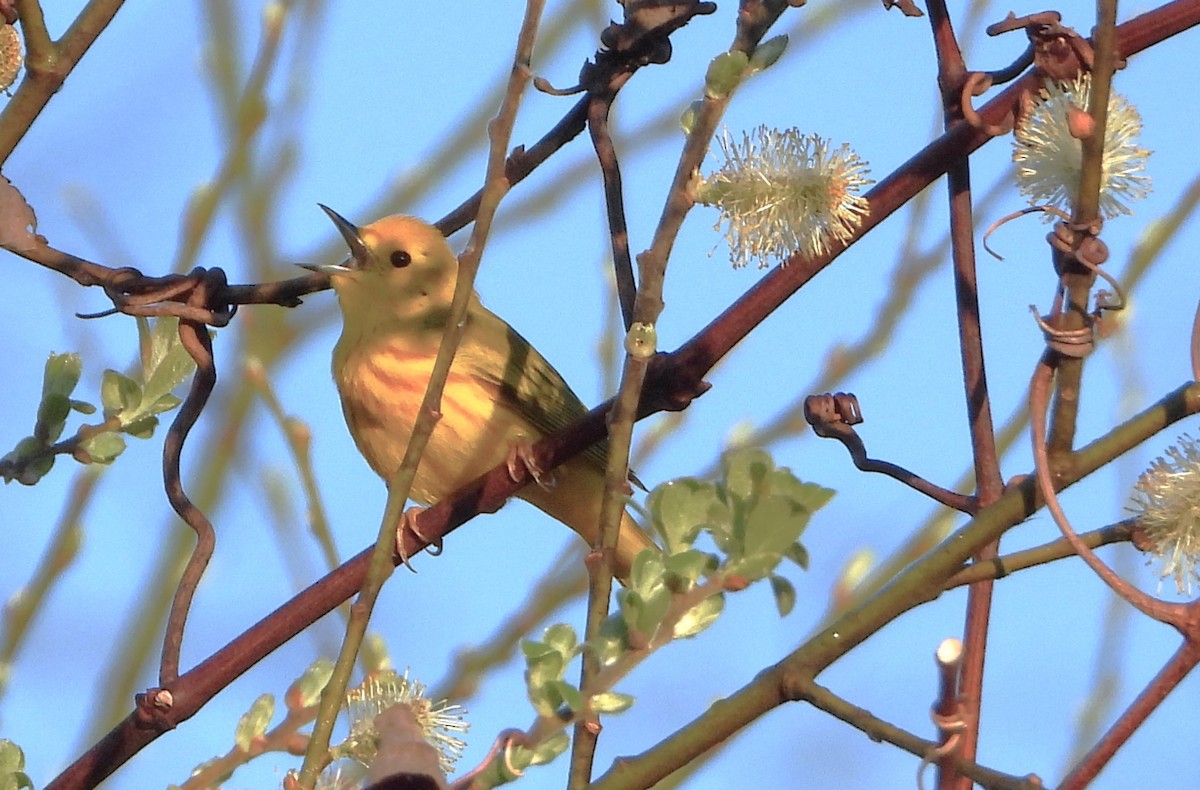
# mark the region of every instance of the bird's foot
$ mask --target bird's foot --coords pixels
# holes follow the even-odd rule
[[[424,536],[418,528],[416,519],[426,508],[414,506],[406,510],[401,517],[400,522],[396,529],[395,550],[402,564],[411,571],[416,572],[409,562],[409,556],[404,547],[404,535],[406,531],[410,532],[426,545],[426,549],[431,555],[436,556],[441,555],[443,548],[443,544],[440,538],[431,539]]]
[[[552,489],[555,484],[553,473],[547,473],[542,470],[535,457],[532,450],[532,443],[526,440],[522,440],[511,443],[506,463],[510,477],[515,481],[520,480],[520,467],[523,466],[536,483],[543,489],[548,490]]]

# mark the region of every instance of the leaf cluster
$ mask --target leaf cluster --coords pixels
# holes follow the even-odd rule
[[[134,378],[111,369],[104,370],[100,388],[103,422],[79,427],[70,439],[59,442],[72,411],[91,416],[98,410],[92,403],[71,397],[81,377],[83,365],[80,355],[75,353],[51,354],[45,365],[42,391],[33,432],[0,460],[0,475],[6,483],[15,480],[25,485],[35,485],[52,469],[58,455],[68,454],[82,464],[110,464],[126,449],[124,434],[143,439],[150,438],[158,425],[158,415],[175,409],[182,401],[172,393],[195,368],[195,363],[178,338],[178,319],[167,317],[151,322],[140,316],[137,320],[139,340],[139,370]]]

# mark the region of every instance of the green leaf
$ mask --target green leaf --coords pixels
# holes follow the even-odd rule
[[[15,743],[8,739],[0,739],[0,776],[16,772],[23,771],[25,766],[25,758],[22,749]]]
[[[235,743],[240,750],[248,752],[254,740],[264,735],[273,717],[275,704],[274,696],[268,693],[264,693],[257,698],[246,713],[241,717],[235,731]]]
[[[779,496],[769,496],[758,501],[748,515],[744,527],[744,552],[746,556],[764,553],[775,555],[779,558],[794,544],[806,527],[810,517],[808,512],[799,506],[790,498]]]
[[[605,619],[596,638],[588,643],[588,647],[601,667],[608,666],[616,662],[629,648],[628,635],[628,628],[623,617],[617,613]]]
[[[629,695],[612,692],[605,692],[592,696],[591,708],[598,713],[619,713],[629,709],[635,703],[635,698]]]
[[[525,655],[526,663],[525,678],[530,698],[542,713],[540,705],[550,704],[553,708],[553,702],[547,703],[545,696],[546,685],[562,678],[567,663],[562,654],[552,647],[543,643],[527,641],[522,644],[522,650]]]
[[[557,706],[556,701],[548,691],[548,687],[544,685],[536,685],[529,683],[528,673],[526,673],[527,687],[527,696],[537,715],[544,717],[551,717],[555,715]]]
[[[673,635],[677,638],[688,638],[696,635],[709,627],[720,615],[724,607],[724,594],[718,594],[706,599],[691,609],[680,618],[675,627]]]
[[[558,651],[551,646],[536,640],[523,640],[521,643],[521,649],[527,663],[532,660],[538,660],[548,654],[557,654]]]
[[[786,49],[788,42],[788,35],[779,35],[759,44],[755,49],[749,61],[749,73],[752,75],[771,67],[782,55]]]
[[[550,626],[543,632],[543,643],[552,648],[567,660],[574,656],[578,642],[577,636],[574,630],[570,625],[561,623]]]
[[[633,589],[627,590],[618,598],[623,618],[630,632],[641,634],[647,637],[652,637],[659,625],[665,617],[670,606],[672,593],[665,585],[661,585],[644,595]]]
[[[715,506],[720,504],[715,486],[689,478],[681,478],[657,486],[648,498],[647,505],[658,532],[663,536],[669,554],[689,549],[703,526],[709,523]]]
[[[81,376],[82,364],[80,355],[75,353],[51,354],[44,367],[44,374],[42,392],[44,396],[53,393],[68,397],[74,390]]]
[[[0,460],[16,467],[16,474],[4,477],[6,483],[14,479],[23,485],[31,486],[35,484],[51,470],[55,460],[55,456],[47,455],[35,462],[30,462],[47,448],[47,443],[35,437],[31,436],[21,440],[14,449],[8,453]]]
[[[797,542],[788,549],[786,556],[793,562],[806,571],[809,567],[809,555],[806,549],[801,543]]]
[[[706,572],[715,569],[712,555],[693,549],[688,551],[668,556],[665,561],[666,573],[692,584],[698,581]]]
[[[149,415],[157,415],[175,409],[182,403],[182,399],[170,393],[158,397],[155,401],[144,400],[142,406],[139,410],[142,414]]]
[[[122,436],[116,433],[105,431],[91,436],[81,444],[81,448],[90,456],[91,462],[106,465],[111,463],[125,450],[126,445]]]
[[[661,553],[651,550],[643,550],[636,555],[632,564],[630,574],[630,588],[644,595],[651,595],[664,584],[663,576],[665,571],[664,561]]]
[[[794,500],[798,506],[802,507],[810,513],[815,512],[829,502],[836,492],[816,484],[803,482],[796,478],[789,468],[782,467],[775,470],[771,476],[770,483],[771,493],[786,496]]]
[[[752,581],[764,578],[774,570],[782,559],[782,555],[766,553],[760,553],[732,560],[725,566],[725,572],[731,575],[739,576]]]
[[[152,365],[152,344],[150,334],[150,324],[148,318],[141,316],[135,316],[135,323],[138,335],[140,363],[143,371],[150,369]]]
[[[0,772],[0,790],[23,790],[26,788],[34,788],[31,778],[23,771],[15,771],[7,773]]]
[[[785,578],[772,573],[769,577],[777,608],[781,617],[787,616],[793,610],[797,596],[794,586]]]
[[[759,449],[749,448],[726,454],[722,459],[722,465],[725,491],[737,499],[748,500],[757,495],[765,480],[775,469],[774,463],[767,453]]]
[[[715,57],[710,63],[707,70],[705,80],[705,95],[711,99],[722,99],[728,96],[740,84],[750,59],[743,51],[729,51]]]
[[[836,494],[835,490],[822,487],[814,483],[801,483],[802,493],[795,497],[798,503],[812,514],[827,504]]]
[[[136,419],[126,424],[122,428],[123,432],[140,439],[147,439],[152,437],[154,431],[159,423],[158,417],[148,416],[141,416]]]
[[[178,318],[164,317],[156,320],[148,335],[148,352],[143,354],[144,403],[148,406],[154,404],[181,384],[195,368],[195,362],[183,346],[178,336]]]
[[[584,706],[584,700],[580,691],[572,685],[562,680],[555,681],[550,685],[555,695],[561,700],[561,704],[566,705],[573,713],[577,713],[583,710]]]
[[[106,418],[121,414],[127,410],[133,411],[142,401],[142,387],[138,382],[114,370],[109,369],[104,371],[101,386],[101,400]]]
[[[537,746],[532,752],[532,758],[527,765],[536,765],[547,764],[555,759],[569,748],[570,742],[569,736],[565,732],[560,732],[548,738]],[[521,751],[529,751],[522,748]]]

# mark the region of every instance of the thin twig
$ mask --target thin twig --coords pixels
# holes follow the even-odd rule
[[[588,106],[588,126],[602,174],[617,294],[625,329],[629,329],[633,319],[634,302],[637,290],[630,253],[628,230],[625,213],[620,170],[608,123],[615,91],[607,90],[604,94],[591,96]]]
[[[1093,46],[1095,56],[1092,71],[1088,112],[1094,124],[1092,133],[1081,140],[1082,156],[1079,188],[1074,200],[1073,223],[1079,227],[1089,226],[1098,219],[1105,136],[1112,75],[1121,57],[1117,50],[1116,21],[1116,0],[1101,0],[1097,4],[1098,15]],[[1056,384],[1048,453],[1054,463],[1068,462],[1073,445],[1081,393],[1083,358],[1065,357],[1055,368]],[[1056,249],[1052,256],[1056,272],[1060,272],[1061,291],[1066,297],[1061,312],[1053,316],[1051,325],[1061,333],[1084,329],[1091,322],[1087,312],[1088,300],[1096,274]]]
[[[21,18],[21,28],[26,31],[26,75],[16,91],[0,113],[0,169],[5,164],[13,151],[86,52],[112,20],[123,4],[123,0],[91,0],[79,13],[64,35],[57,42],[50,42],[38,0],[18,0],[16,6]]]
[[[948,579],[943,588],[948,590],[987,579],[999,579],[1017,572],[1056,561],[1077,556],[1075,550],[1065,538],[1060,538],[1036,547],[1004,555],[987,562],[974,562]],[[1106,527],[1080,534],[1079,539],[1087,546],[1092,549],[1107,545],[1130,541],[1135,525],[1134,519],[1130,519]]]
[[[873,740],[890,743],[918,757],[922,757],[939,745],[877,717],[868,711],[855,705],[809,678],[790,679],[789,691],[793,698],[804,701],[861,731]],[[971,762],[960,761],[955,763],[956,772],[969,777],[984,787],[999,790],[1041,790],[1043,786],[1035,777],[1018,777],[1004,774]]]
[[[950,208],[950,229],[960,350],[976,487],[974,502],[983,508],[997,501],[1004,487],[999,468],[983,354],[974,239],[974,228],[969,159],[963,155],[950,164],[947,183]],[[990,579],[971,586],[967,599],[959,693],[961,706],[957,714],[964,725],[958,734],[957,755],[972,761],[977,753],[984,669],[993,587]],[[967,79],[966,67],[944,0],[932,0],[927,4],[938,60],[938,78],[947,128],[963,119],[963,86]],[[950,761],[943,759],[938,763],[938,787],[969,790],[971,782],[950,769]],[[974,560],[985,563],[999,554],[999,538],[981,548]]]
[[[611,553],[616,547],[624,509],[633,426],[638,417],[643,388],[657,344],[656,325],[663,308],[663,291],[670,252],[686,216],[695,203],[689,187],[707,152],[710,140],[732,97],[732,92],[722,96],[706,96],[685,142],[650,248],[638,255],[638,285],[635,299],[627,316],[626,355],[619,389],[610,415],[609,446],[600,519],[600,561],[589,565],[589,593],[585,641],[595,641],[608,614],[612,585]],[[738,15],[735,36],[731,49],[750,54],[786,6],[782,3],[743,4]],[[599,728],[595,721],[583,717],[575,727],[568,784],[569,790],[580,790],[590,783]],[[602,673],[598,658],[592,653],[583,654],[580,687],[585,699],[596,690]]]
[[[198,419],[215,386],[217,376],[208,329],[204,324],[181,319],[178,329],[180,340],[197,365],[189,392],[167,433],[163,448],[163,469],[165,490],[172,507],[196,534],[197,542],[178,584],[167,621],[159,672],[159,686],[167,687],[179,678],[180,652],[187,618],[193,596],[215,548],[215,533],[211,523],[202,511],[193,504],[183,488],[180,465],[184,442]],[[208,288],[203,284],[193,292],[193,305],[203,305]]]

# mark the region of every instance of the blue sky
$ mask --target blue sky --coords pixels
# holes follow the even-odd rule
[[[267,221],[278,246],[265,264],[276,279],[333,245],[335,233],[315,204],[319,201],[364,224],[381,193],[418,176],[507,70],[522,6],[516,3],[361,3],[327,8],[311,40],[285,36],[281,63],[304,63],[303,82],[269,81],[271,115],[255,148],[265,161],[295,140],[295,165]],[[223,156],[224,136],[204,71],[207,29],[198,4],[129,4],[100,39],[6,165],[5,175],[25,193],[52,245],[96,260],[163,273],[176,257],[182,211],[196,187],[212,178]],[[0,735],[21,743],[39,787],[84,747],[88,719],[144,601],[142,587],[179,524],[161,491],[160,433],[138,442],[103,476],[85,516],[81,554],[57,584],[21,650],[0,706]],[[883,558],[933,512],[924,498],[888,479],[856,473],[841,447],[804,434],[771,447],[778,464],[840,493],[805,533],[812,569],[788,572],[800,595],[795,613],[780,620],[765,587],[734,596],[714,629],[654,656],[619,688],[640,700],[632,711],[607,720],[596,765],[645,750],[795,648],[820,622],[842,567],[863,548]],[[847,3],[843,24],[808,37],[804,31],[837,4],[817,0],[786,14],[776,30],[793,34],[784,58],[739,91],[724,122],[735,133],[764,123],[850,142],[881,179],[929,139],[939,125],[928,25],[865,1]],[[502,209],[477,284],[485,302],[540,348],[589,404],[608,396],[594,359],[606,316],[604,204],[585,135],[513,191]],[[1008,578],[997,587],[982,727],[981,761],[1011,773],[1061,777],[1079,712],[1092,695],[1111,596],[1081,562],[1063,562]],[[648,484],[703,472],[735,433],[770,420],[822,373],[831,347],[856,343],[874,324],[912,216],[906,209],[888,219],[768,319],[710,377],[714,388],[687,411],[685,426],[637,470]],[[485,639],[572,537],[541,513],[518,501],[455,532],[440,558],[420,557],[385,588],[374,627],[386,638],[396,664],[435,686],[458,649]],[[306,532],[296,472],[276,426],[259,405],[215,521],[218,551],[198,594],[184,649],[185,667],[209,654],[292,594],[295,555],[308,579],[320,565]],[[859,430],[871,452],[949,486],[964,471],[968,456],[950,273],[944,264],[918,288],[886,351],[836,385],[857,394],[868,420]],[[1088,363],[1078,437],[1084,442],[1188,380],[1187,337],[1196,300],[1193,226],[1182,231],[1132,295],[1129,330],[1105,343]],[[20,285],[4,298],[0,326],[8,351],[3,452],[30,431],[47,353],[79,350],[86,362],[79,395],[94,400],[104,368],[125,369],[136,350],[133,321],[119,317],[81,323],[72,313],[104,309],[104,297],[8,254],[2,257]],[[765,787],[898,787],[910,783],[917,761],[802,705],[776,709],[730,742],[689,786],[725,787],[753,770]],[[672,63],[640,71],[621,95],[614,119],[634,251],[647,247],[683,139],[672,122],[700,92],[705,65],[732,39],[732,4],[677,33]],[[293,320],[314,327],[271,373],[286,411],[312,427],[316,470],[339,549],[347,557],[372,540],[385,491],[350,443],[327,367],[338,328],[331,293],[310,296]],[[1191,146],[1190,33],[1132,60],[1115,84],[1142,113],[1155,193],[1105,228],[1112,270],[1120,277],[1141,234],[1169,212],[1198,170]],[[941,638],[960,635],[964,594],[956,591],[899,619],[821,676],[822,683],[886,719],[927,736],[935,681],[930,657]],[[1021,402],[1041,344],[1025,306],[1048,308],[1053,287],[1039,221],[1028,217],[995,234],[1005,262],[980,257],[981,299],[993,410],[998,424]],[[229,748],[236,719],[261,692],[280,693],[338,634],[328,620],[273,655],[122,769],[108,787],[137,788],[183,782],[194,765]],[[763,274],[732,269],[711,209],[696,208],[674,247],[658,338],[665,351],[687,340]],[[1185,681],[1101,776],[1099,788],[1173,784],[1197,744],[1187,727],[1200,696],[1196,680]],[[38,487],[0,490],[5,599],[21,588],[39,557],[79,467],[64,459]],[[1180,433],[1197,430],[1194,418],[1167,431],[1062,498],[1078,529],[1091,529],[1121,519],[1136,475]],[[468,706],[472,728],[464,769],[481,759],[498,730],[531,722],[517,661],[498,668]],[[1117,710],[1126,705],[1179,643],[1170,629],[1134,618],[1116,626]],[[401,207],[434,220],[480,184],[485,153],[480,126],[462,163],[432,175],[435,186]],[[594,2],[551,57],[535,57],[534,70],[558,86],[571,84],[616,4]],[[262,265],[240,239],[235,207],[223,207],[198,259],[246,282]],[[1025,203],[1011,186],[1008,140],[996,139],[972,160],[977,193],[1009,183],[979,219],[982,227]],[[262,308],[246,308],[215,340],[222,380],[199,434],[215,425],[239,374],[234,333],[252,333]],[[529,94],[513,142],[533,142],[574,100]],[[975,30],[969,63],[984,69],[1006,64],[1024,47],[1019,34],[988,40]],[[274,536],[265,480],[278,480],[295,503],[287,554]],[[297,761],[271,754],[233,777],[228,788],[270,787]],[[938,244],[945,227],[944,184],[936,183],[918,235],[922,251]],[[1053,540],[1058,530],[1039,513],[1004,538],[1005,552]],[[1100,555],[1151,592],[1158,579],[1133,549],[1122,546]],[[238,40],[246,54],[257,45],[260,7],[240,2]],[[528,775],[528,787],[562,787],[566,759]],[[1032,468],[1025,438],[1002,462],[1006,478]],[[1066,22],[1086,32],[1092,4],[1061,4]],[[546,205],[527,206],[568,171],[570,187]],[[61,32],[71,11],[48,9],[51,32]],[[983,24],[1001,19],[1011,7],[986,4]],[[296,95],[305,97],[299,117],[279,120]],[[185,482],[193,481],[201,461],[185,452]],[[578,604],[554,617],[583,627]],[[1043,10],[1038,3],[1016,3],[1017,14]],[[647,436],[658,418],[641,423],[635,438]],[[1127,4],[1122,19],[1151,6]]]

